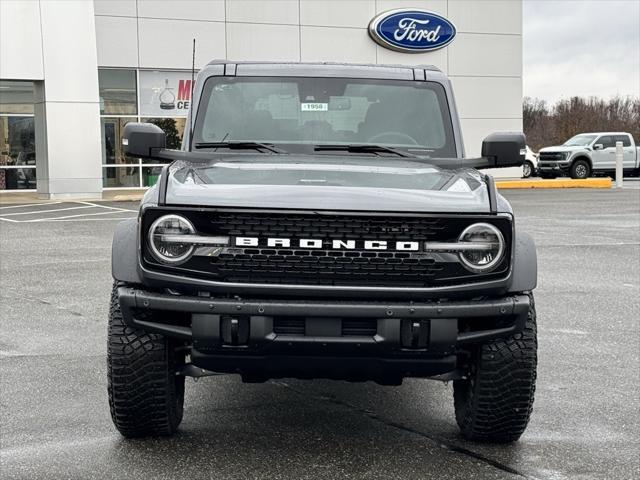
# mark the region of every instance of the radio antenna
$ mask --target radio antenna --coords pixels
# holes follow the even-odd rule
[[[195,76],[195,60],[196,44],[196,40],[194,37],[193,41],[192,56],[192,61],[191,82],[191,95],[190,99],[192,103],[193,100],[193,95]]]
[[[190,88],[190,100],[189,129],[189,150],[192,150],[193,134],[194,128],[192,119],[193,109],[193,96],[195,80],[195,61],[196,43],[196,39],[193,37],[192,58],[191,83]]]

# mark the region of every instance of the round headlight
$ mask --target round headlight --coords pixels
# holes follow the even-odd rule
[[[150,229],[148,235],[148,242],[152,253],[155,258],[161,262],[169,264],[178,264],[187,260],[192,254],[194,250],[194,245],[189,243],[180,243],[180,236],[195,234],[195,227],[185,218],[178,215],[166,215],[155,220]]]
[[[476,273],[481,273],[488,272],[496,268],[499,263],[502,259],[505,249],[505,244],[503,234],[494,226],[487,223],[477,223],[469,226],[463,231],[458,240],[464,248],[459,253],[459,257],[464,266],[469,270]]]

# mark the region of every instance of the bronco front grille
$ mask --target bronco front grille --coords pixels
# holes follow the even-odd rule
[[[210,270],[223,276],[229,281],[251,281],[275,283],[287,283],[305,278],[307,282],[321,284],[332,284],[337,281],[343,284],[357,285],[362,283],[371,284],[384,284],[395,279],[398,283],[417,282],[425,282],[434,277],[445,269],[445,264],[436,262],[434,258],[412,258],[418,254],[402,252],[360,252],[356,251],[340,252],[323,250],[315,251],[302,250],[244,249],[233,248],[227,250],[217,258],[210,261]]]
[[[448,285],[503,276],[509,267],[511,236],[511,223],[509,217],[491,216],[376,215],[323,213],[293,213],[258,211],[214,211],[171,209],[170,213],[179,213],[190,219],[199,233],[231,237],[286,238],[291,239],[291,247],[238,247],[233,243],[211,256],[195,256],[180,266],[170,267],[157,263],[147,251],[146,242],[143,246],[144,260],[149,267],[203,277],[222,282],[274,284],[305,284],[310,285],[422,287]],[[332,240],[356,240],[360,247],[365,240],[397,242],[455,241],[467,225],[480,221],[492,223],[503,232],[508,249],[501,265],[491,274],[475,275],[464,269],[455,254],[431,253],[422,251],[368,250],[359,247],[352,250],[337,250],[332,247]],[[169,213],[167,209],[153,209],[146,212],[143,218],[143,231],[147,231],[152,222],[160,216]],[[322,248],[314,249],[296,248],[300,239],[322,239]]]
[[[348,238],[386,240],[405,240],[409,238],[431,239],[448,228],[442,218],[373,216],[298,214],[292,214],[218,213],[210,222],[215,231],[233,236],[285,236],[293,238],[316,238],[321,235],[333,238]]]

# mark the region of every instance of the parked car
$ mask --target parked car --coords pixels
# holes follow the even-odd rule
[[[528,146],[526,146],[525,160],[522,167],[522,178],[529,178],[537,175],[538,159],[538,154],[535,154],[532,149]]]
[[[616,142],[621,141],[623,145],[623,166],[624,174],[637,176],[640,172],[640,147],[636,147],[633,137],[629,133],[621,132],[597,132],[576,135],[560,146],[545,147],[539,151],[539,162],[538,166],[539,174],[542,178],[553,178],[567,175],[575,179],[583,179],[595,175],[608,175],[615,176]]]
[[[472,441],[515,442],[527,427],[534,399],[537,356],[536,317],[533,293],[537,280],[536,246],[515,219],[511,205],[496,189],[493,179],[474,168],[522,167],[526,139],[520,132],[494,133],[482,141],[482,158],[465,158],[450,80],[437,68],[331,64],[216,63],[208,64],[198,75],[181,150],[167,150],[165,132],[150,123],[128,123],[123,130],[123,149],[129,157],[171,161],[141,202],[139,216],[117,226],[112,251],[113,284],[108,329],[108,389],[113,423],[125,437],[173,434],[182,419],[186,378],[231,372],[252,383],[283,377],[336,379],[398,385],[407,376],[453,382],[453,403],[461,433]]]

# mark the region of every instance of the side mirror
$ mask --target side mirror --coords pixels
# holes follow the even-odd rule
[[[526,153],[526,139],[524,134],[519,132],[501,132],[499,133],[494,133],[485,138],[482,144],[481,154],[489,163],[489,167],[484,168],[497,168],[522,166],[524,162]]]
[[[602,144],[595,144],[593,147],[594,150],[602,150],[604,149],[604,145]]]
[[[132,122],[126,124],[123,130],[122,144],[124,154],[130,157],[141,158],[156,158],[159,151],[166,148],[166,135],[162,129],[155,125],[150,123],[138,123]]]

